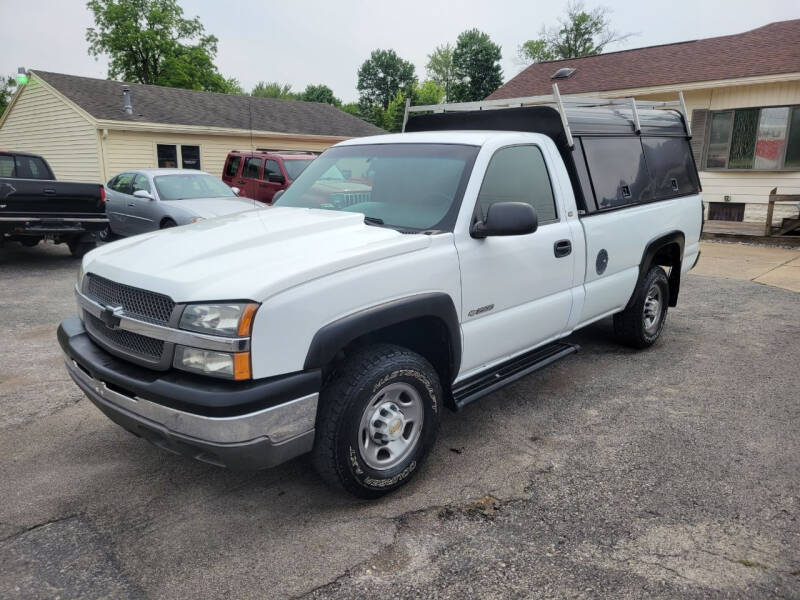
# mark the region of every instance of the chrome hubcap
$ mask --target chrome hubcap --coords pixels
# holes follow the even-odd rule
[[[662,309],[662,299],[661,290],[658,285],[653,285],[648,292],[644,304],[643,314],[645,330],[649,333],[653,333],[658,327]]]
[[[361,457],[368,466],[377,470],[386,470],[395,467],[408,457],[415,448],[420,436],[424,415],[424,409],[421,396],[412,385],[404,383],[396,383],[386,386],[373,396],[364,411],[359,428],[359,448]]]

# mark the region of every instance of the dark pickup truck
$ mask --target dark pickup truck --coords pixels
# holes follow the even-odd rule
[[[56,243],[66,243],[74,257],[81,257],[96,246],[95,234],[105,229],[108,224],[105,209],[105,190],[102,184],[66,182],[56,181],[52,170],[42,156],[28,153],[0,150],[0,246],[9,241],[17,241],[26,246],[34,246],[44,239],[51,239]]]

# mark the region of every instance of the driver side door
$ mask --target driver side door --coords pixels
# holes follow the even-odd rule
[[[462,289],[462,328],[464,344],[460,378],[470,375],[561,336],[566,329],[571,310],[574,261],[571,230],[554,191],[542,150],[532,143],[505,147],[497,150],[489,162],[475,207],[475,219],[482,220],[492,204],[499,202],[524,202],[533,206],[538,216],[538,230],[529,234],[476,239],[470,236],[459,236],[456,242],[461,267]]]

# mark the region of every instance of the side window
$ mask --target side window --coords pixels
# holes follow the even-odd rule
[[[177,145],[159,144],[157,146],[157,152],[158,168],[178,168],[177,151]]]
[[[257,179],[259,176],[259,172],[261,167],[262,159],[259,157],[250,157],[245,160],[242,177],[249,178]]]
[[[264,179],[268,179],[272,176],[281,177],[282,175],[280,168],[277,162],[273,160],[266,160],[264,172]]]
[[[181,154],[182,168],[187,169],[194,169],[201,170],[200,153],[200,147],[195,145],[181,145]]]
[[[645,202],[652,200],[652,187],[640,138],[628,137],[626,138],[583,138],[583,145],[590,174],[594,187],[598,208],[602,210]]]
[[[112,189],[119,193],[131,195],[133,191],[133,185],[134,173],[122,173],[115,178]]]
[[[241,163],[241,156],[231,156],[228,161],[225,172],[227,176],[233,177],[237,175],[240,163]]]
[[[13,177],[15,164],[14,157],[10,155],[0,155],[0,177]]]
[[[505,147],[497,151],[492,158],[487,169],[478,198],[478,202],[483,215],[487,214],[488,209],[492,204],[500,202],[524,202],[534,206],[540,223],[557,220],[557,215],[552,187],[541,150],[537,146],[529,145]]]
[[[132,189],[131,193],[142,190],[144,191],[151,192],[151,187],[149,182],[147,178],[143,175],[137,174],[133,180]]]
[[[656,199],[661,199],[698,193],[698,184],[695,169],[688,140],[675,137],[666,137],[662,138],[641,138],[648,170],[653,181],[653,194]]]

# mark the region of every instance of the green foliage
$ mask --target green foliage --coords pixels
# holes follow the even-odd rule
[[[360,105],[356,102],[352,102],[344,104],[340,107],[343,111],[351,115],[359,118],[363,118],[360,111]]]
[[[305,101],[312,102],[326,103],[337,107],[341,107],[341,101],[335,97],[332,89],[325,85],[324,84],[314,85],[309,84],[301,95],[301,99]]]
[[[519,58],[527,64],[546,61],[596,55],[602,53],[607,45],[628,39],[631,34],[619,34],[611,28],[608,9],[599,7],[587,12],[582,2],[570,2],[567,7],[565,16],[560,19],[557,27],[541,29],[539,38],[524,42],[518,49]]]
[[[360,104],[364,114],[374,116],[375,108],[387,109],[390,103],[399,91],[407,93],[416,80],[414,65],[398,56],[394,50],[385,50],[380,49],[372,51],[370,58],[365,61],[358,70],[358,77],[357,88],[360,93]]]
[[[453,54],[453,70],[455,81],[452,87],[452,97],[448,96],[448,100],[461,102],[482,100],[502,85],[502,70],[500,64],[502,55],[500,46],[492,42],[488,35],[476,29],[471,29],[463,32],[459,35]]]
[[[433,52],[428,57],[428,62],[426,66],[428,77],[442,88],[445,102],[450,98],[455,80],[453,65],[453,55],[454,49],[451,44],[447,43],[435,48]]]
[[[278,82],[266,82],[262,81],[257,83],[251,92],[251,95],[255,97],[286,99],[298,99],[298,94],[292,92],[292,88],[291,84],[282,84]]]
[[[15,92],[16,82],[15,78],[13,76],[9,76],[6,80],[0,80],[0,117],[2,116],[12,97]]]
[[[377,109],[372,115],[372,122],[378,126],[390,132],[401,132],[407,95],[401,91],[398,91],[385,110]],[[442,102],[444,95],[443,89],[435,81],[426,81],[422,83],[415,83],[411,90],[411,105],[419,105],[438,104]]]
[[[187,19],[183,17],[183,11],[175,0],[88,0],[87,7],[94,13],[94,27],[87,28],[86,39],[89,43],[89,52],[91,56],[109,55],[108,77],[125,81],[219,92],[235,91],[230,80],[224,78],[217,70],[213,62],[217,52],[217,37],[207,34],[198,17]]]

